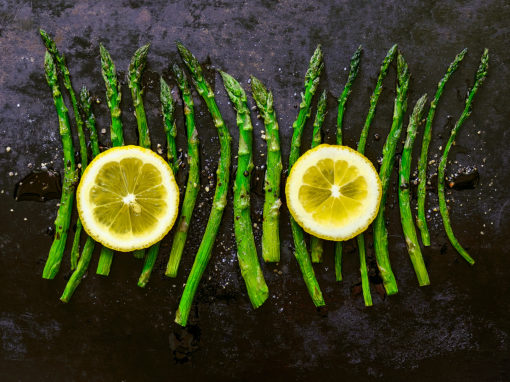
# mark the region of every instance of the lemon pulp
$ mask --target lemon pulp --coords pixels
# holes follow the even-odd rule
[[[316,236],[331,240],[346,240],[365,230],[375,217],[379,206],[381,194],[381,187],[378,175],[370,161],[366,157],[347,147],[343,146],[320,145],[301,156],[292,169],[287,181],[286,190],[288,206],[295,220],[308,232]]]
[[[113,249],[125,251],[148,247],[158,241],[168,232],[175,221],[178,205],[178,189],[169,166],[152,151],[135,146],[125,146],[109,150],[99,155],[87,168],[78,187],[77,199],[79,212],[87,232],[96,240]]]

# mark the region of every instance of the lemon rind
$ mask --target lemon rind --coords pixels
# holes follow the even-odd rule
[[[179,190],[172,171],[167,163],[159,156],[151,150],[139,146],[129,145],[112,148],[97,155],[84,171],[77,189],[77,209],[84,228],[88,235],[96,241],[113,250],[123,252],[128,252],[139,249],[147,248],[163,239],[168,233],[174,225],[178,215],[179,197]],[[140,152],[143,156],[142,160],[153,164],[160,170],[163,179],[163,183],[168,190],[168,197],[167,201],[168,211],[164,218],[158,220],[158,224],[154,230],[149,234],[145,234],[142,236],[135,236],[130,240],[114,236],[99,230],[99,226],[91,223],[94,219],[91,216],[91,211],[88,211],[83,204],[83,200],[88,200],[86,194],[93,184],[91,180],[87,185],[86,181],[90,176],[93,181],[95,176],[101,167],[97,163],[106,162],[107,156],[113,156],[112,160],[119,160],[125,157],[131,156],[134,151]],[[86,189],[84,183],[88,186]]]
[[[322,239],[334,241],[344,241],[355,237],[366,230],[377,216],[382,195],[382,188],[380,180],[376,170],[371,161],[361,154],[349,147],[345,146],[322,144],[308,151],[301,156],[292,168],[288,177],[286,184],[286,195],[287,205],[291,214],[297,223],[302,227],[305,232]],[[296,199],[296,191],[293,195],[289,189],[296,185],[299,169],[299,163],[307,160],[317,152],[325,149],[334,150],[340,150],[351,158],[356,158],[355,161],[368,169],[364,174],[369,174],[370,169],[374,175],[373,179],[367,179],[369,187],[369,191],[372,195],[371,199],[372,205],[365,208],[371,212],[366,214],[366,218],[359,218],[356,224],[351,224],[356,228],[350,229],[343,229],[341,233],[335,235],[323,232],[326,231],[330,232],[339,228],[325,229],[320,231],[313,228],[318,226],[323,227],[318,224],[309,225],[308,221],[312,220],[309,213],[303,212],[304,209]],[[341,160],[347,158],[337,158]],[[324,156],[319,159],[328,157]]]

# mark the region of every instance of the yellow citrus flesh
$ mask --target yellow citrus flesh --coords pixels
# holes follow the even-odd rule
[[[162,239],[172,227],[177,217],[179,201],[179,191],[171,169],[163,159],[150,150],[135,146],[123,146],[110,149],[100,154],[89,164],[81,178],[77,191],[77,208],[85,230],[93,239],[112,249],[125,252],[148,247]]]
[[[347,240],[366,230],[377,214],[382,193],[380,179],[372,163],[364,156],[348,147],[323,144],[308,151],[299,158],[292,168],[286,183],[286,198],[289,209],[293,217],[304,230],[313,235],[324,239],[338,241]]]

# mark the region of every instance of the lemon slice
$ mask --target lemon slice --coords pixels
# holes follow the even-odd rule
[[[335,146],[324,144],[308,151],[298,159],[292,168],[286,184],[286,197],[289,210],[296,221],[306,232],[326,240],[343,241],[354,237],[365,230],[375,218],[377,214],[382,194],[380,179],[373,165],[365,156],[346,146]]]
[[[77,208],[85,231],[95,240],[112,249],[125,252],[148,247],[159,241],[169,232],[177,217],[179,201],[179,191],[171,169],[165,161],[151,150],[135,146],[123,146],[110,149],[100,154],[87,166],[77,189]]]

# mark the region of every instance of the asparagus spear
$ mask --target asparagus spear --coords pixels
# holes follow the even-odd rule
[[[100,45],[101,65],[103,80],[104,78],[106,89],[106,97],[111,115],[111,122],[110,131],[112,146],[115,147],[124,145],[122,121],[121,120],[121,110],[120,106],[121,100],[121,85],[117,78],[116,69],[113,61],[109,53],[103,45]],[[112,265],[114,251],[104,246],[101,249],[99,260],[96,272],[98,275],[108,276]]]
[[[326,108],[327,104],[327,94],[325,89],[319,98],[315,120],[313,126],[313,132],[311,148],[314,148],[322,143],[321,129],[327,112]],[[322,262],[323,248],[323,240],[311,235],[310,244],[311,259],[313,263],[318,263]]]
[[[147,254],[145,258],[144,264],[137,285],[143,289],[147,284],[150,278],[153,268],[154,267],[159,250],[161,241],[157,243],[148,248]]]
[[[372,299],[370,289],[370,284],[368,276],[368,270],[366,260],[366,254],[365,243],[363,235],[357,235],[357,242],[360,261],[360,271],[362,287],[362,290],[365,306],[372,306]]]
[[[110,272],[114,254],[113,250],[104,246],[101,247],[100,255],[97,268],[95,273],[104,276],[108,276]]]
[[[318,45],[310,61],[309,67],[305,76],[305,92],[302,96],[302,100],[297,118],[293,125],[293,132],[289,160],[289,173],[294,164],[298,159],[300,155],[301,137],[307,119],[310,115],[310,107],[313,96],[316,91],[319,81],[321,72],[323,68],[323,57],[320,45]],[[316,307],[324,306],[325,304],[320,288],[316,279],[309,254],[307,249],[303,230],[290,215],[290,220],[295,250],[294,254],[297,260],[309,293]]]
[[[363,154],[365,150],[366,141],[369,133],[370,126],[375,115],[376,108],[379,97],[382,91],[382,84],[386,76],[389,69],[391,63],[395,57],[397,50],[397,46],[396,44],[391,47],[383,61],[375,88],[370,100],[370,104],[369,111],[366,118],[360,137],[357,148],[358,152]]]
[[[141,84],[141,80],[143,72],[146,66],[146,60],[150,44],[146,44],[138,49],[133,56],[129,66],[129,75],[128,79],[136,115],[139,139],[139,145],[145,148],[149,148],[150,150],[151,145],[145,111],[144,108],[142,96],[143,92]]]
[[[252,95],[263,118],[266,131],[267,152],[266,161],[266,171],[264,185],[265,197],[263,211],[262,242],[262,256],[266,262],[276,262],[280,261],[279,219],[281,202],[280,197],[280,185],[282,166],[280,146],[279,129],[277,120],[273,105],[273,96],[258,79],[252,76],[251,81]]]
[[[245,282],[248,294],[253,307],[257,308],[263,304],[268,296],[268,289],[258,259],[252,228],[250,213],[250,178],[253,167],[252,154],[252,125],[246,95],[239,82],[227,73],[220,71],[226,91],[237,112],[237,122],[239,129],[238,163],[234,187],[234,228],[237,247],[237,255],[242,276]]]
[[[180,261],[186,241],[192,215],[200,186],[199,146],[199,140],[194,118],[194,104],[186,75],[178,65],[174,64],[173,69],[174,74],[181,93],[184,104],[184,111],[186,122],[188,145],[188,156],[189,172],[186,189],[179,219],[177,225],[177,229],[174,236],[165,275],[169,277],[176,277]]]
[[[165,135],[166,135],[167,145],[167,160],[175,176],[179,168],[179,161],[177,155],[177,148],[176,143],[177,129],[174,114],[175,104],[171,94],[171,90],[165,81],[161,76],[160,81],[160,97],[161,101]]]
[[[75,187],[77,181],[77,177],[74,158],[74,151],[69,121],[69,115],[59,88],[57,74],[55,64],[51,54],[46,50],[45,59],[45,71],[47,82],[52,91],[54,101],[57,112],[59,123],[59,130],[62,140],[64,156],[64,177],[60,204],[55,222],[55,236],[44,268],[42,277],[46,279],[53,279],[58,272],[62,259],[68,233],[71,218]]]
[[[403,119],[407,106],[407,94],[410,75],[408,71],[408,66],[400,52],[397,59],[397,93],[394,104],[394,112],[392,125],[383,148],[383,159],[379,173],[382,185],[382,194],[380,206],[377,216],[373,224],[374,246],[377,263],[387,295],[391,295],[397,293],[398,289],[394,275],[391,269],[389,258],[387,236],[387,232],[384,215],[386,198],[390,179],[391,172],[394,166],[395,151],[401,134],[403,123]]]
[[[88,236],[83,249],[81,257],[79,259],[77,266],[66,285],[66,286],[60,300],[65,303],[69,302],[73,294],[80,283],[89,265],[95,245],[95,241],[89,236]],[[87,89],[83,87],[80,93],[80,105],[85,117],[84,123],[89,132],[92,153],[93,157],[97,156],[100,153],[94,115],[91,109],[91,98]]]
[[[121,120],[121,110],[120,106],[121,100],[121,85],[117,78],[116,69],[115,65],[109,53],[104,46],[100,43],[100,50],[102,74],[106,87],[106,98],[111,114],[111,125],[110,130],[112,146],[115,147],[124,145],[122,121]]]
[[[139,145],[145,148],[151,148],[151,145],[146,117],[142,98],[143,92],[141,84],[142,75],[146,65],[147,56],[150,44],[146,44],[138,49],[134,54],[131,60],[129,67],[128,81],[131,92],[137,122],[138,130]],[[144,271],[147,264],[149,268],[155,261],[159,248],[159,243],[157,243],[155,248],[150,251],[151,257],[145,258]],[[145,249],[141,249],[133,252],[136,258],[144,258]],[[144,272],[142,270],[142,276]]]
[[[160,98],[162,106],[162,111],[165,133],[167,140],[167,157],[170,167],[176,177],[179,166],[178,163],[175,139],[177,132],[174,113],[175,109],[174,102],[168,85],[162,77],[160,80]],[[145,287],[148,282],[158,254],[160,246],[160,241],[149,248],[147,255],[145,259],[143,269],[138,281],[138,287]],[[139,254],[142,251],[136,251],[135,255]]]
[[[472,103],[475,95],[487,75],[488,68],[489,54],[488,49],[485,49],[483,53],[479,67],[476,73],[474,84],[470,91],[465,103],[465,107],[460,117],[453,128],[449,139],[444,149],[438,171],[438,187],[439,207],[446,233],[451,243],[459,253],[469,264],[473,265],[475,261],[460,244],[454,235],[451,225],[445,198],[444,182],[445,178],[445,171],[449,152],[460,128],[464,122],[470,115],[472,111]]]
[[[410,117],[407,130],[407,134],[400,162],[399,175],[399,191],[398,193],[402,228],[404,233],[409,255],[415,271],[420,286],[430,285],[429,278],[418,241],[412,215],[410,203],[410,190],[409,186],[412,156],[412,148],[415,139],[425,103],[428,95],[424,94],[417,102]]]
[[[382,84],[387,74],[389,67],[395,56],[397,51],[397,45],[395,44],[390,49],[385,57],[381,66],[376,86],[370,100],[370,106],[360,137],[357,148],[357,151],[364,154],[365,148],[370,126],[375,115],[378,99],[382,91]],[[366,263],[366,259],[364,235],[363,233],[356,237],[360,261],[360,270],[364,300],[366,306],[372,306],[372,301],[369,288],[370,288]]]
[[[192,302],[201,278],[210,258],[213,246],[227,201],[226,199],[229,182],[229,178],[231,154],[231,149],[230,145],[231,137],[222,117],[215,100],[213,90],[203,76],[202,69],[198,61],[188,49],[177,41],[177,47],[182,58],[192,75],[193,82],[198,92],[207,105],[211,114],[218,132],[220,144],[220,157],[217,172],[217,183],[213,201],[213,205],[203,238],[195,258],[194,264],[188,277],[184,291],[180,301],[178,310],[176,314],[175,322],[182,326],[186,326]]]
[[[63,79],[64,86],[67,89],[70,96],[75,118],[80,149],[81,169],[82,174],[88,163],[88,157],[85,136],[83,130],[83,121],[79,111],[77,98],[71,83],[70,74],[66,64],[65,57],[58,50],[55,43],[51,38],[44,30],[40,29],[40,33],[43,41],[48,51],[56,62]],[[73,241],[70,260],[71,260],[71,270],[75,270],[79,255],[79,250],[80,238],[83,227],[80,219],[78,218],[76,225],[75,235]]]
[[[352,85],[357,76],[361,57],[362,47],[360,45],[353,55],[350,62],[350,69],[347,81],[345,85],[342,93],[338,100],[337,130],[336,139],[337,145],[342,145],[342,131],[343,117],[346,103],[351,92]],[[335,242],[335,272],[337,281],[342,281],[342,242]]]
[[[445,86],[450,77],[457,69],[467,52],[467,49],[463,49],[455,58],[448,68],[446,73],[438,84],[438,87],[433,100],[430,105],[423,136],[421,153],[418,164],[419,174],[418,197],[418,211],[416,220],[421,233],[422,243],[426,246],[430,246],[430,236],[426,220],[425,209],[426,184],[427,180],[427,172],[428,150],[432,134],[432,124],[436,108]]]

